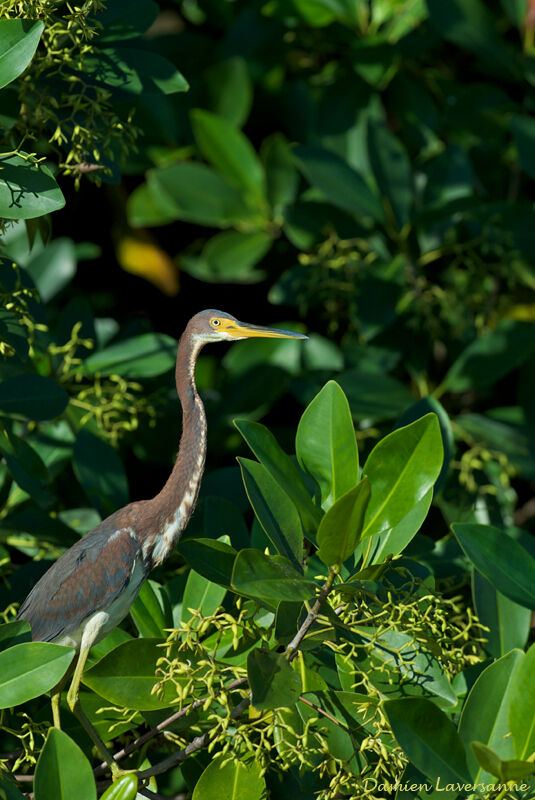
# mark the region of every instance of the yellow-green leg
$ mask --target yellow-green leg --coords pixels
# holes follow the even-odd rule
[[[56,686],[51,691],[51,702],[54,727],[61,729],[60,712],[59,708],[61,695],[69,678],[72,673],[72,668],[69,668],[67,672]]]
[[[122,770],[114,760],[112,755],[106,747],[104,743],[82,709],[79,698],[79,687],[89,651],[89,648],[81,649],[76,666],[71,684],[67,694],[67,702],[72,712],[78,719],[92,740],[100,757],[110,766],[114,781],[119,777],[129,771]]]

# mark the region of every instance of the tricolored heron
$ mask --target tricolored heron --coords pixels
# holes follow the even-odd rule
[[[182,407],[182,431],[178,453],[172,472],[163,489],[153,499],[134,502],[112,514],[62,555],[48,570],[31,591],[19,610],[18,617],[30,623],[33,641],[46,641],[75,647],[79,654],[67,698],[68,705],[91,737],[99,754],[110,765],[114,778],[122,772],[82,710],[79,699],[80,682],[90,648],[123,620],[151,570],[162,563],[176,545],[194,510],[205,462],[207,428],[204,407],[195,385],[195,364],[201,348],[212,341],[232,341],[253,337],[307,339],[303,334],[242,323],[222,311],[206,310],[195,315],[189,322],[179,342],[176,365],[176,388]],[[53,724],[60,728],[59,699],[67,675],[52,693]]]

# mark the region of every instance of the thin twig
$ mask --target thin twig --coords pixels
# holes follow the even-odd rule
[[[330,720],[332,722],[349,734],[351,733],[350,729],[344,725],[338,720],[333,716],[320,707],[301,695],[299,698],[299,700]]]
[[[141,747],[151,739],[159,735],[162,731],[187,714],[203,705],[207,698],[201,698],[175,713],[161,722],[153,728],[113,755],[114,761],[119,761]],[[248,682],[246,677],[232,681],[225,690],[232,691]],[[107,763],[103,762],[93,770],[94,775],[98,775],[104,773],[108,767]]]
[[[142,771],[138,772],[138,778],[142,779],[163,773],[175,766],[181,763],[190,755],[205,747],[209,744],[212,737],[215,736],[222,725],[218,725],[213,728],[201,736],[196,737],[183,749],[177,752],[150,768]],[[230,717],[234,720],[239,718],[249,705],[251,701],[250,696],[244,698],[232,711]]]
[[[300,644],[310,628],[317,618],[321,607],[326,598],[333,588],[334,581],[338,571],[335,567],[330,567],[329,575],[316,600],[296,635],[288,645],[286,649],[286,653],[289,661],[291,661],[297,656]]]

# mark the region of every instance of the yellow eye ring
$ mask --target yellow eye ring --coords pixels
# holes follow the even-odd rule
[[[210,325],[211,323],[212,327],[219,327],[221,323],[219,319],[215,318],[211,320],[210,321]]]

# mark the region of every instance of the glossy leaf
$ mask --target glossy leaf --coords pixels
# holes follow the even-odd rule
[[[121,46],[103,48],[97,52],[95,56],[87,61],[87,68],[101,84],[120,90],[121,95],[138,95],[144,92],[160,92],[167,94],[186,91],[188,87],[188,83],[172,62],[156,53],[146,49],[139,49]]]
[[[265,177],[263,167],[248,139],[230,123],[214,114],[203,110],[197,109],[191,112],[192,124],[196,140],[201,151],[208,161],[223,175],[236,186],[252,192],[256,195],[263,195],[265,188]]]
[[[356,558],[366,552],[366,563],[372,565],[381,563],[389,556],[401,554],[420,529],[427,516],[433,497],[433,487],[427,492],[405,516],[405,517],[392,528],[365,540],[356,550]]]
[[[250,215],[243,199],[241,192],[216,172],[203,164],[191,163],[178,163],[149,172],[148,183],[154,190],[159,199],[159,204],[163,203],[167,215],[174,219],[184,220],[207,226],[226,227]]]
[[[5,86],[24,72],[32,59],[44,28],[44,24],[41,20],[4,19],[0,21],[0,88]]]
[[[273,709],[292,706],[298,698],[301,691],[301,681],[299,676],[292,668],[285,654],[259,648],[255,648],[249,654],[247,661],[247,671],[249,684],[252,692],[252,704],[257,710]]]
[[[262,155],[266,171],[267,195],[269,201],[275,215],[282,214],[283,210],[294,202],[297,195],[299,180],[299,175],[296,168],[290,145],[282,134],[276,133],[263,142]]]
[[[491,655],[497,658],[504,655],[514,648],[524,648],[528,639],[531,623],[531,610],[515,603],[493,587],[490,583],[478,570],[474,570],[472,588],[474,603],[478,617],[482,625],[490,629],[485,632],[486,643],[485,648]]]
[[[296,437],[296,454],[302,467],[316,480],[320,487],[323,508],[328,508],[339,498],[355,486],[358,480],[358,452],[355,434],[348,401],[339,385],[334,381],[329,381],[306,408],[299,422]]]
[[[51,242],[28,263],[26,267],[40,294],[42,301],[47,302],[69,283],[76,273],[76,257],[75,250],[72,240],[65,238],[59,238]]]
[[[0,624],[0,650],[6,650],[16,644],[18,644],[31,641],[31,634],[30,625],[24,620],[14,620],[13,622]]]
[[[184,592],[182,604],[182,620],[186,621],[192,618],[194,610],[203,616],[211,616],[221,604],[226,593],[226,588],[210,581],[192,569],[189,574]]]
[[[483,670],[473,686],[464,705],[459,725],[459,734],[465,745],[468,767],[474,784],[480,782],[484,784],[492,783],[492,776],[497,774],[488,770],[483,770],[474,757],[470,745],[475,741],[482,743],[497,753],[501,758],[506,759],[514,756],[513,742],[509,734],[508,711],[514,670],[521,660],[523,656],[520,650],[513,650]]]
[[[163,654],[162,648],[158,646],[163,640],[152,638],[127,640],[110,652],[83,674],[83,683],[106,700],[115,705],[124,706],[141,711],[166,708],[177,699],[176,691],[170,683],[166,683],[161,696],[151,692],[158,681],[156,662]]]
[[[535,644],[531,646],[518,662],[512,677],[509,694],[508,720],[514,746],[514,754],[516,758],[523,759],[529,758],[535,749],[535,684],[533,678],[535,671]]]
[[[511,781],[519,782],[523,779],[535,773],[535,764],[527,761],[511,759],[509,760],[503,760],[493,751],[484,744],[474,740],[471,744],[471,749],[475,758],[479,764],[491,774],[496,776],[501,784],[505,784]]]
[[[383,222],[384,215],[379,198],[375,196],[362,176],[340,157],[329,151],[318,147],[306,146],[300,146],[294,149],[294,153],[298,166],[310,183],[321,191],[327,200],[337,207],[354,214],[371,218],[376,221]]]
[[[255,266],[269,250],[273,240],[271,235],[262,231],[253,232],[225,231],[216,235],[209,240],[198,257],[188,257],[183,260],[183,266],[187,272],[199,279],[211,282],[225,282],[248,283],[261,279],[264,275],[263,271],[254,270]]]
[[[312,581],[305,579],[288,560],[281,556],[267,556],[256,550],[246,549],[239,552],[234,565],[232,580],[232,585],[238,592],[274,602],[282,600],[290,601],[309,600],[315,595],[316,584]]]
[[[471,783],[470,775],[467,767],[465,749],[454,725],[448,716],[429,700],[417,698],[407,698],[385,701],[384,709],[396,738],[410,760],[422,773],[435,782],[440,780],[443,785],[447,783]]]
[[[173,627],[172,609],[164,588],[154,581],[148,579],[142,586],[130,610],[132,618],[140,635],[148,638],[152,637],[156,638],[165,636],[165,629]]]
[[[0,708],[7,708],[19,705],[48,691],[56,685],[66,672],[74,657],[75,649],[46,642],[28,642],[14,645],[0,654]]]
[[[515,602],[527,608],[535,609],[535,560],[520,543],[493,526],[457,523],[452,528],[459,543],[467,556],[478,570],[485,576],[496,589]]]
[[[100,800],[136,800],[138,793],[138,780],[136,775],[124,775],[124,776],[113,782],[111,786],[101,795]]]
[[[282,449],[271,432],[264,426],[258,423],[243,419],[238,419],[233,422],[257,458],[289,496],[299,512],[305,533],[309,537],[313,537],[321,515],[319,510],[314,506],[297,468],[289,457]]]
[[[299,514],[294,504],[263,464],[244,458],[238,458],[247,495],[257,518],[277,553],[287,558],[300,571],[303,552],[303,532]]]
[[[154,377],[175,368],[177,349],[177,340],[165,334],[155,333],[146,333],[117,343],[91,355],[84,362],[80,369],[85,373],[90,374],[100,373],[105,375],[118,374],[125,378],[134,379]]]
[[[535,348],[535,329],[532,323],[507,319],[501,321],[496,327],[485,332],[464,350],[450,368],[443,382],[442,387],[451,391],[461,392],[474,387],[483,387],[491,385],[520,365]]]
[[[415,422],[390,434],[380,441],[371,452],[363,468],[363,473],[367,475],[371,486],[371,499],[367,510],[362,538],[393,529],[417,505],[433,486],[441,470],[443,458],[442,440],[439,423],[435,414],[428,414]]]
[[[365,476],[358,484],[336,500],[323,517],[318,528],[317,541],[319,547],[318,556],[327,566],[340,565],[353,554],[361,536],[363,528],[365,515],[370,499],[370,485],[368,480]]]
[[[78,745],[61,730],[54,728],[50,728],[38,761],[35,773],[35,800],[71,800],[75,797],[79,800],[96,800],[97,795],[95,781],[90,763]]]
[[[209,110],[236,127],[241,127],[248,117],[253,99],[253,88],[247,61],[243,57],[235,56],[216,63],[203,72],[202,79],[204,91],[207,97],[207,103]]]
[[[362,627],[357,633],[356,639],[361,645],[367,644],[368,656],[359,658],[359,668],[366,671],[371,682],[385,698],[410,696],[421,697],[429,697],[447,709],[457,704],[457,698],[446,674],[439,662],[430,649],[419,643],[408,633],[392,630],[379,633]],[[369,643],[373,645],[370,650]]]
[[[387,207],[387,217],[393,218],[397,228],[401,229],[409,222],[413,200],[411,165],[404,147],[400,141],[389,129],[386,124],[372,121],[368,125],[367,135],[370,160],[376,181]]]
[[[69,401],[69,397],[63,388],[54,381],[40,375],[29,374],[16,376],[3,381],[0,385],[0,413],[6,413],[26,417],[33,420],[40,421],[57,417],[64,411]]]
[[[28,155],[20,150],[21,155],[0,155],[0,215],[8,219],[30,219],[50,213],[61,208],[65,205],[65,199],[57,183],[49,169],[43,164],[37,166],[29,158],[23,158]]]
[[[90,501],[104,517],[128,503],[128,485],[122,462],[114,449],[106,442],[85,429],[81,429],[76,438],[73,451],[73,465],[75,473]]]
[[[365,370],[360,367],[356,367],[347,370],[340,374],[337,379],[348,399],[354,419],[369,418],[379,420],[384,420],[396,418],[413,402],[413,396],[406,386],[388,375],[381,372],[373,372]]]
[[[217,583],[229,588],[230,586],[233,567],[237,552],[234,548],[225,542],[206,538],[183,539],[179,545],[179,550],[196,572],[212,583]]]
[[[264,779],[260,774],[260,767],[254,760],[246,763],[235,761],[228,761],[222,765],[222,759],[213,759],[204,770],[197,781],[193,793],[192,800],[240,800],[245,797],[249,800],[263,800],[266,788]]]

